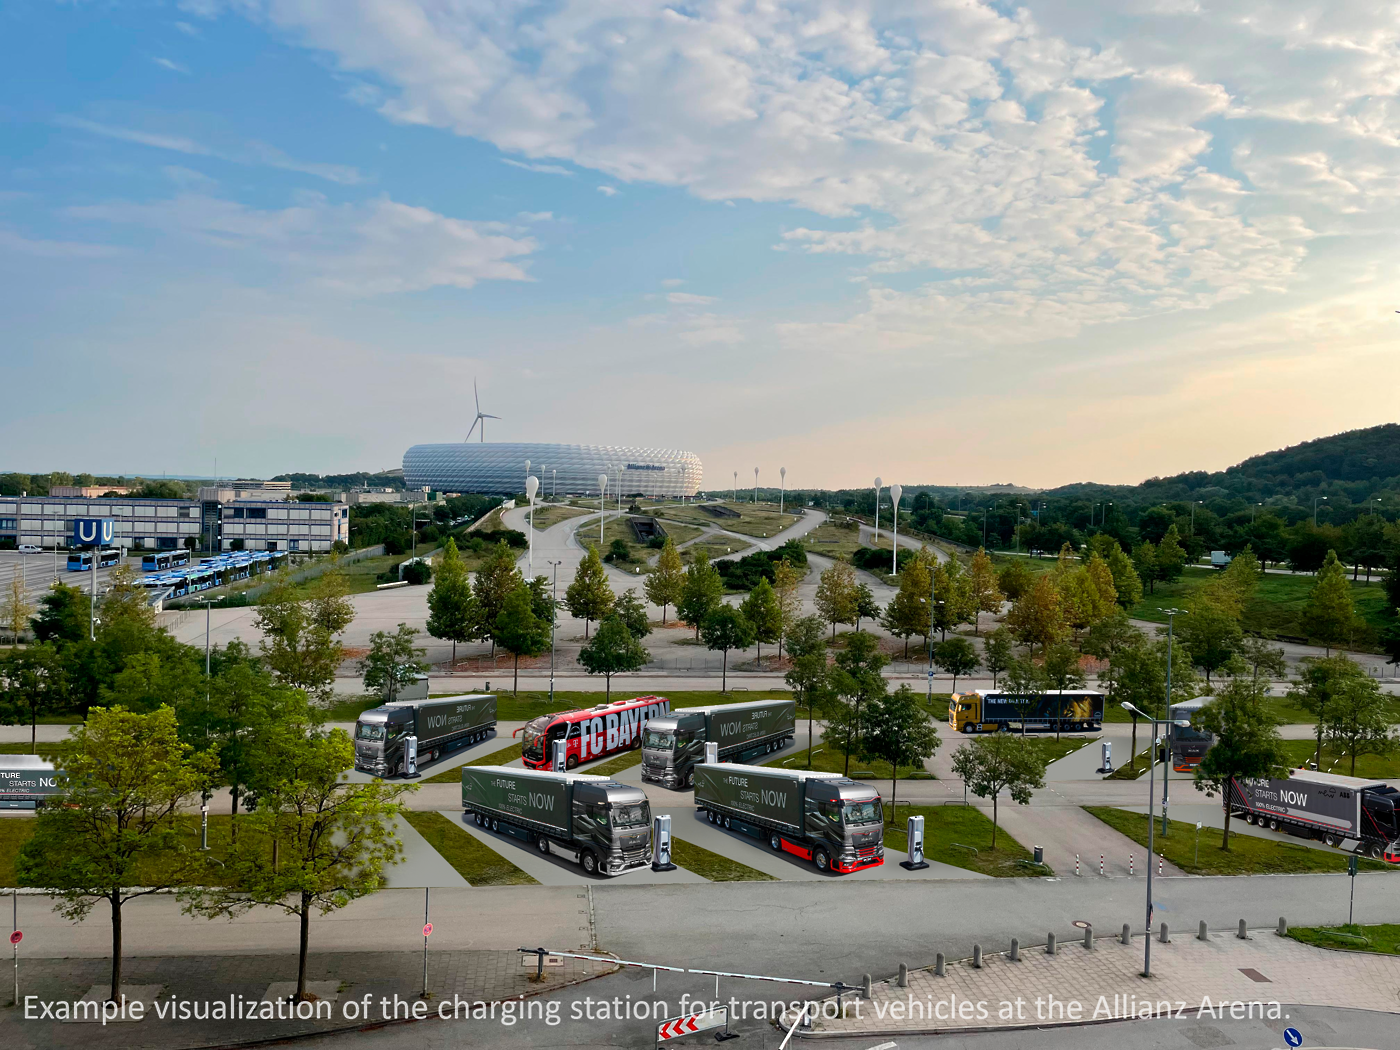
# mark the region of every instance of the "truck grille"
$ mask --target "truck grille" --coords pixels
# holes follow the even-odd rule
[[[856,850],[858,862],[863,863],[869,863],[879,858],[881,850],[878,845],[867,846]]]
[[[636,848],[638,849],[622,850],[621,855],[624,865],[628,867],[636,866],[642,864],[649,863],[651,854],[649,849],[645,848]]]

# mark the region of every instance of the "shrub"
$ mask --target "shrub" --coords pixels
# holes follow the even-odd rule
[[[888,550],[860,547],[851,555],[851,564],[856,568],[871,572],[890,573],[893,568],[893,552]]]
[[[429,564],[424,561],[416,561],[403,568],[403,579],[407,582],[414,585],[421,585],[429,582],[432,574]]]

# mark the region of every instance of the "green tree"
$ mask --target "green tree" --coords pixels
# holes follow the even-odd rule
[[[999,611],[1005,598],[998,584],[997,576],[991,559],[984,548],[979,548],[972,558],[967,575],[968,587],[968,596],[973,609],[974,634],[978,634],[980,626],[979,614],[983,612],[994,614]]]
[[[427,596],[429,612],[425,628],[431,637],[452,641],[451,663],[455,665],[457,643],[478,638],[481,632],[480,609],[466,569],[453,538],[449,536],[438,559],[432,587]]]
[[[860,747],[862,706],[887,694],[887,684],[882,672],[888,660],[880,651],[878,638],[867,632],[856,631],[846,637],[846,647],[836,654],[831,675],[833,693],[843,701],[843,707],[833,711],[828,721],[828,731],[834,740],[845,738],[841,746],[845,756],[844,773],[849,775],[849,764],[853,741],[856,748]]]
[[[591,621],[604,619],[613,609],[615,597],[596,547],[590,544],[587,553],[577,569],[574,581],[567,588],[565,602],[572,616],[585,619],[585,638],[587,638]]]
[[[855,613],[855,628],[860,631],[862,618],[879,619],[881,610],[876,600],[873,592],[867,584],[862,582],[857,584],[856,590]]]
[[[1007,600],[1014,601],[1018,599],[1030,588],[1035,576],[1022,558],[1012,558],[998,573],[997,580],[999,588]]]
[[[0,655],[0,713],[6,722],[29,721],[31,728],[31,755],[36,751],[37,718],[40,714],[57,711],[69,702],[69,690],[65,664],[57,647],[51,642],[39,642],[22,649],[14,648]]]
[[[773,588],[765,577],[760,577],[759,581],[740,606],[739,610],[750,624],[757,647],[757,663],[761,671],[761,647],[763,643],[776,644],[782,637],[782,612]]]
[[[980,666],[976,648],[971,641],[963,637],[955,637],[939,643],[934,649],[933,654],[934,663],[945,672],[953,676],[951,691],[956,693],[957,677],[973,674]]]
[[[727,692],[727,654],[730,649],[744,649],[755,640],[754,629],[742,612],[724,604],[720,605],[706,617],[700,626],[700,636],[709,650],[723,652],[722,675],[722,691]]]
[[[1390,697],[1381,690],[1378,682],[1363,673],[1346,679],[1330,707],[1326,729],[1328,737],[1346,752],[1350,760],[1350,775],[1355,776],[1357,757],[1368,754],[1387,755],[1394,751],[1397,741],[1391,722]]]
[[[1115,541],[1106,559],[1106,563],[1112,577],[1117,604],[1124,609],[1130,609],[1142,599],[1143,581],[1132,560]]]
[[[941,741],[927,711],[908,685],[901,685],[895,692],[873,698],[866,708],[863,731],[859,744],[861,757],[865,759],[881,759],[891,764],[891,800],[888,810],[892,824],[895,816],[898,769],[901,763],[919,766],[934,754]]]
[[[985,670],[993,675],[993,685],[996,689],[999,676],[1007,671],[1014,660],[1014,639],[1007,628],[999,628],[989,633],[984,643],[983,656],[983,665]]]
[[[381,694],[387,703],[394,702],[402,689],[414,682],[418,674],[427,672],[430,666],[420,658],[425,655],[425,650],[414,645],[418,630],[400,622],[395,632],[378,631],[371,635],[369,653],[357,663],[366,691]]]
[[[513,693],[518,695],[518,669],[520,656],[536,657],[550,646],[550,625],[535,614],[529,588],[522,584],[507,599],[493,626],[494,633],[501,647],[514,657],[514,670]]]
[[[1350,584],[1334,550],[1329,550],[1320,569],[1301,615],[1301,623],[1308,636],[1323,642],[1328,656],[1332,647],[1349,643],[1356,629],[1358,620],[1355,611]]]
[[[1222,581],[1237,597],[1239,606],[1242,610],[1254,596],[1261,573],[1258,560],[1250,546],[1246,545],[1244,549],[1234,556],[1230,563],[1220,576]]]
[[[1033,790],[1044,787],[1047,764],[1033,744],[1027,740],[1010,734],[999,733],[975,739],[960,746],[954,754],[953,770],[971,792],[981,798],[991,797],[993,805],[993,832],[991,849],[995,850],[999,823],[998,797],[1005,790],[1016,804],[1025,805],[1030,803]]]
[[[283,579],[273,584],[260,602],[254,624],[264,635],[259,644],[263,658],[276,675],[290,686],[303,689],[318,699],[328,698],[343,655],[341,641],[334,627],[341,622],[332,602],[324,618],[318,618],[316,603],[300,596],[291,583]]]
[[[1172,524],[1162,538],[1156,550],[1156,561],[1157,579],[1167,582],[1172,582],[1180,578],[1187,560],[1187,553],[1181,545],[1176,525]]]
[[[221,866],[219,884],[197,888],[184,893],[187,910],[210,917],[233,917],[260,906],[278,908],[300,920],[297,1001],[305,1000],[310,921],[313,910],[325,915],[384,887],[384,870],[401,860],[403,848],[395,833],[395,820],[401,809],[398,800],[411,786],[381,782],[349,783],[344,776],[353,764],[353,741],[342,729],[325,730],[289,722],[264,744],[255,778],[258,805]]]
[[[1006,624],[1021,642],[1031,648],[1039,644],[1043,650],[1063,636],[1067,628],[1059,592],[1050,574],[1042,573],[1036,577],[1034,583],[1013,604],[1006,618]]]
[[[1142,582],[1147,584],[1149,593],[1155,592],[1155,584],[1160,578],[1157,547],[1150,541],[1144,540],[1132,550],[1132,560],[1134,568]]]
[[[721,605],[724,588],[722,580],[703,552],[698,552],[687,569],[683,592],[677,608],[679,618],[694,629],[696,642],[700,641],[700,628],[705,619]]]
[[[1207,688],[1210,689],[1212,674],[1229,669],[1231,665],[1238,662],[1237,653],[1244,638],[1238,616],[1234,611],[1202,593],[1191,601],[1188,615],[1177,618],[1174,634],[1179,638],[1195,665],[1205,671]]]
[[[1110,660],[1110,674],[1115,701],[1128,702],[1151,717],[1165,717],[1168,642],[1165,637],[1152,642],[1143,639],[1140,644],[1128,644],[1114,653]],[[1174,640],[1171,645],[1172,704],[1183,702],[1198,695],[1198,680],[1190,659],[1180,642]],[[1130,769],[1136,769],[1137,718],[1133,717],[1130,753]]]
[[[641,640],[652,632],[645,606],[634,589],[628,589],[615,603],[613,612],[626,626],[634,639]]]
[[[57,583],[39,600],[39,614],[30,621],[36,640],[59,642],[81,642],[89,637],[90,598],[78,588]]]
[[[23,584],[17,575],[12,579],[3,603],[0,607],[0,622],[9,633],[12,646],[17,646],[22,633],[29,625],[30,619],[38,609],[29,599]]]
[[[858,599],[858,592],[854,571],[847,563],[837,561],[820,574],[815,600],[816,608],[826,622],[831,623],[833,640],[838,623],[854,624]]]
[[[1081,666],[1080,653],[1067,642],[1059,642],[1048,647],[1041,670],[1048,691],[1063,691],[1083,688],[1087,682]],[[1065,701],[1062,695],[1056,702],[1056,740],[1060,737],[1061,723],[1065,716]]]
[[[580,651],[578,661],[589,674],[603,674],[606,682],[605,697],[609,702],[611,678],[615,673],[636,671],[645,665],[650,655],[618,615],[611,615],[600,624],[600,628],[591,641],[585,644]]]
[[[194,873],[198,856],[178,834],[177,811],[216,776],[214,756],[197,753],[179,739],[175,712],[166,706],[148,714],[96,707],[89,710],[86,722],[70,729],[68,751],[64,757],[64,805],[42,807],[36,815],[32,836],[22,845],[15,867],[21,884],[47,889],[57,912],[72,923],[85,919],[99,900],[110,907],[112,944],[111,999],[118,1000],[122,989],[123,907],[128,901],[181,884]]]
[[[969,578],[962,571],[960,563],[953,558],[932,567],[933,589],[935,600],[932,624],[940,633],[940,640],[946,639],[947,632],[962,623],[969,622],[976,618],[976,610],[971,597]]]
[[[1266,639],[1255,636],[1245,636],[1239,645],[1238,654],[1243,664],[1251,670],[1253,680],[1257,682],[1262,675],[1266,681],[1280,679],[1286,675],[1287,667],[1284,651],[1270,644]]]
[[[1316,744],[1314,762],[1321,769],[1323,741],[1327,725],[1332,719],[1334,706],[1338,704],[1341,696],[1355,680],[1367,678],[1361,667],[1344,654],[1319,658],[1306,658],[1300,663],[1298,676],[1292,684],[1288,697],[1315,717]]]
[[[1017,712],[1021,727],[1021,736],[1026,735],[1026,723],[1040,703],[1040,698],[1046,687],[1045,676],[1041,668],[1029,660],[1014,659],[1006,671],[1004,690],[1006,700]]]
[[[806,573],[806,567],[797,568],[786,557],[774,564],[774,576],[773,587],[779,607],[781,628],[778,644],[779,648],[778,655],[781,662],[784,642],[791,626],[801,615],[802,607],[798,589]]]
[[[1226,799],[1222,850],[1229,851],[1230,807],[1228,793],[1231,780],[1278,778],[1287,776],[1287,759],[1275,720],[1268,711],[1266,689],[1248,679],[1238,678],[1229,683],[1196,715],[1195,722],[1201,729],[1214,735],[1215,741],[1202,758],[1195,771],[1195,781],[1211,798],[1219,791]]]
[[[150,712],[165,704],[180,709],[189,699],[207,688],[207,683],[189,648],[183,647],[167,653],[154,651],[134,653],[127,657],[122,667],[100,690],[100,702],[106,707],[120,706],[129,711]]]
[[[645,580],[645,593],[650,603],[663,607],[662,626],[666,624],[666,609],[670,606],[679,604],[684,592],[686,580],[682,560],[671,538],[666,536],[655,567]]]
[[[486,560],[473,576],[473,590],[477,603],[482,630],[491,643],[491,656],[494,660],[497,639],[494,632],[494,625],[507,599],[522,583],[523,579],[516,565],[516,558],[510,547],[502,540],[493,547]]]
[[[932,580],[928,564],[921,559],[915,558],[900,576],[899,589],[886,608],[881,623],[891,634],[904,640],[904,658],[908,657],[908,638],[914,634],[922,635],[927,643],[931,628],[931,618],[928,603],[931,594]]]
[[[807,616],[792,621],[787,630],[785,638],[792,664],[784,679],[793,692],[799,706],[807,708],[809,723],[808,769],[811,767],[814,715],[818,711],[826,712],[831,700],[830,673],[828,665],[824,622],[817,616]]]

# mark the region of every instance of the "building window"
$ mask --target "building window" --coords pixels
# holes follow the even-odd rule
[[[230,508],[227,512],[228,517],[237,519],[238,518],[244,518],[244,512],[243,508]]]
[[[289,550],[296,551],[300,549],[300,541],[294,539],[289,541]]]
[[[266,547],[267,551],[275,551],[279,550],[277,541],[268,541]]]
[[[0,531],[16,531],[18,526],[16,518],[0,518]]]
[[[267,516],[267,512],[265,508],[248,508],[246,512],[246,517],[254,519],[265,519]]]

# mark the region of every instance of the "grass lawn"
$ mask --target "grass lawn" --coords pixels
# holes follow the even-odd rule
[[[682,553],[683,560],[688,562],[700,553],[704,553],[707,559],[711,561],[747,549],[747,545],[741,540],[729,540],[723,537],[716,541],[710,541],[698,542],[686,548]]]
[[[46,743],[41,741],[36,744],[35,755],[47,761],[55,761],[70,745],[67,741]],[[30,743],[26,741],[21,743],[15,742],[0,743],[0,754],[9,755],[31,755]]]
[[[818,742],[813,751],[811,768],[816,771],[842,773],[849,767],[849,775],[855,779],[879,781],[890,779],[891,764],[883,760],[870,761],[851,756],[848,765],[845,753],[840,749]],[[807,769],[807,753],[804,749],[797,754],[778,760],[772,759],[759,763],[787,769]],[[926,771],[921,764],[917,766],[900,764],[898,779],[937,779],[934,775]]]
[[[1031,744],[1043,762],[1047,765],[1098,741],[1098,737],[1088,737],[1064,735],[1057,741],[1054,736],[1037,735],[1033,736],[1028,734],[1026,738]]]
[[[564,520],[585,515],[587,513],[584,509],[555,504],[543,505],[537,504],[534,513],[534,528],[538,531],[542,531]]]
[[[704,530],[694,525],[680,523],[666,517],[666,509],[658,509],[654,514],[660,521],[667,534],[671,539],[673,544],[678,547],[682,544],[701,535]]]
[[[17,883],[15,868],[15,862],[20,848],[32,833],[34,823],[32,817],[14,815],[0,816],[0,887],[15,887]]]
[[[1151,756],[1150,746],[1138,752],[1135,763],[1122,762],[1116,765],[1112,773],[1106,775],[1103,779],[1120,780],[1137,780],[1147,773],[1148,763]],[[1187,776],[1187,774],[1178,774],[1182,776]]]
[[[1222,831],[1205,827],[1199,834],[1199,858],[1196,852],[1197,837],[1193,824],[1177,821],[1166,839],[1156,836],[1155,845],[1169,860],[1188,873],[1204,875],[1242,875],[1346,872],[1348,856],[1291,842],[1281,842],[1231,831],[1229,852],[1221,849]],[[1145,847],[1147,842],[1147,815],[1109,807],[1085,806],[1085,810],[1124,835]],[[1360,859],[1360,871],[1390,871],[1390,866],[1379,861]]]
[[[1354,924],[1334,927],[1290,927],[1287,934],[1300,942],[1324,948],[1341,949],[1391,955],[1400,955],[1400,924],[1388,924],[1366,925]]]
[[[733,532],[758,538],[771,537],[794,524],[801,516],[786,511],[779,517],[777,504],[768,503],[732,502],[726,501],[721,505],[740,514],[737,518],[715,516],[698,507],[672,508],[666,512],[666,517],[691,524],[719,526]]]
[[[998,830],[996,849],[991,846],[993,822],[977,808],[960,806],[900,806],[895,826],[886,825],[884,840],[888,847],[907,852],[906,817],[920,815],[925,818],[925,854],[927,859],[998,877],[1037,876],[1053,875],[1049,866],[1034,864],[1032,854],[1004,830]]]
[[[522,754],[522,743],[516,742],[506,747],[466,763],[471,766],[502,765],[520,758]],[[460,766],[442,771],[424,779],[421,783],[461,783]]]
[[[714,882],[765,881],[777,881],[774,877],[738,862],[722,856],[702,847],[673,836],[672,841],[672,861],[681,867]]]
[[[533,885],[539,883],[507,859],[439,813],[430,811],[405,811],[402,816],[472,886]]]
[[[1400,777],[1400,753],[1387,756],[1363,755],[1357,757],[1353,774],[1350,758],[1345,750],[1330,743],[1324,737],[1320,767],[1322,772],[1390,781]],[[1314,759],[1316,752],[1315,740],[1284,740],[1284,747],[1288,754],[1290,765],[1306,768],[1306,764]]]
[[[855,550],[860,547],[858,528],[843,528],[828,520],[801,537],[802,544],[809,553],[814,553],[838,560],[848,561]]]
[[[1299,619],[1316,577],[1261,573],[1256,592],[1244,611],[1242,625],[1247,632],[1299,639],[1307,637]],[[1217,575],[1213,569],[1188,567],[1178,582],[1157,584],[1154,593],[1146,595],[1130,612],[1133,617],[1165,624],[1167,619],[1163,609],[1177,607],[1196,590]],[[1359,582],[1352,584],[1352,595],[1358,615],[1368,624],[1370,630],[1354,640],[1354,648],[1363,651],[1378,651],[1375,634],[1385,626],[1387,605],[1383,587],[1379,582]]]

